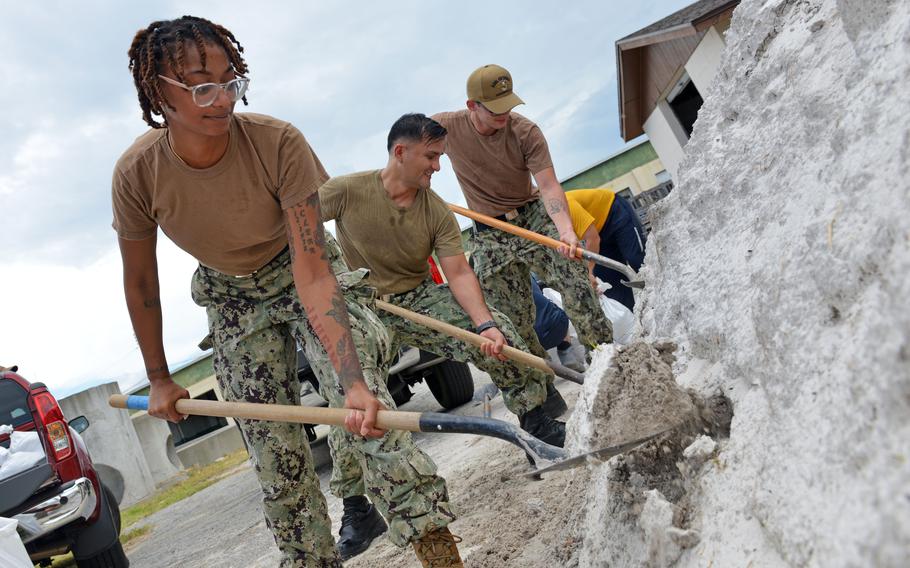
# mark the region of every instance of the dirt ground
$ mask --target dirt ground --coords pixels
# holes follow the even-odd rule
[[[588,475],[584,468],[551,474],[541,481],[527,480],[522,474],[529,470],[526,459],[517,448],[498,440],[476,436],[417,434],[417,442],[436,462],[449,487],[450,495],[460,517],[450,526],[453,533],[464,539],[460,547],[466,566],[480,567],[539,566],[574,566],[575,561],[578,512],[582,510]],[[197,567],[274,567],[280,559],[260,509],[260,489],[249,466],[240,468],[237,473],[188,498],[141,521],[152,526],[151,532],[127,548],[132,568]],[[344,564],[350,567],[385,566],[420,567],[411,549],[398,549],[380,536],[366,552]],[[336,535],[340,522],[342,502],[328,493],[329,466],[318,469]],[[417,385],[414,398],[402,410],[419,411],[439,411],[439,407],[424,385]],[[581,387],[558,379],[556,384],[572,408]],[[482,389],[492,387],[487,376],[475,369],[475,399],[482,397]],[[493,417],[518,422],[505,409],[498,395],[492,405]],[[471,402],[453,411],[461,415],[482,415],[480,402]]]

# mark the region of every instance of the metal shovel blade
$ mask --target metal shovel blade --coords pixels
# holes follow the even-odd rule
[[[525,473],[525,477],[538,478],[543,474],[555,471],[569,469],[580,466],[587,462],[589,458],[604,461],[621,454],[636,448],[669,431],[665,429],[642,438],[620,444],[607,447],[570,457],[547,464],[542,467],[538,464],[538,469]]]

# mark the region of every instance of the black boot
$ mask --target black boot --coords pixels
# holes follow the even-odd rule
[[[343,498],[344,511],[342,517],[337,549],[342,560],[346,560],[361,553],[369,547],[374,538],[386,532],[388,526],[373,505],[363,496]]]
[[[551,418],[557,418],[563,415],[567,410],[567,405],[560,393],[553,384],[548,382],[546,388],[547,397],[542,406],[543,406],[544,412]]]
[[[559,447],[563,447],[565,440],[565,423],[555,420],[548,416],[541,405],[531,410],[519,417],[521,428],[533,436],[548,444]]]

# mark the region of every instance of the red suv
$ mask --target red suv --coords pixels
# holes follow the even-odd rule
[[[43,561],[71,550],[79,568],[122,568],[130,566],[119,540],[120,512],[111,491],[101,483],[79,433],[89,426],[84,415],[67,422],[58,403],[43,383],[31,383],[16,373],[14,368],[0,370],[0,425],[11,425],[15,431],[26,432],[37,431],[46,458],[26,469],[0,479],[0,516],[19,520],[19,534],[32,560]],[[10,434],[0,434],[0,445],[9,449]]]

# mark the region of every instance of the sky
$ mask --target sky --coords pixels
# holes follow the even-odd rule
[[[392,122],[406,112],[432,113],[465,108],[465,79],[476,67],[493,62],[512,72],[515,92],[527,103],[515,109],[540,125],[548,141],[557,175],[561,180],[600,161],[625,146],[619,134],[614,41],[688,5],[689,0],[616,1],[380,2],[327,1],[317,2],[192,2],[44,1],[4,2],[0,30],[4,80],[0,95],[0,259],[0,365],[17,365],[26,379],[45,382],[56,396],[63,397],[93,385],[117,380],[124,389],[142,380],[144,368],[124,303],[119,252],[111,225],[110,184],[112,168],[120,155],[147,127],[141,117],[126,55],[134,33],[154,21],[189,14],[208,18],[229,28],[243,45],[250,72],[249,106],[235,109],[268,114],[295,124],[305,135],[331,176],[385,166],[385,139]],[[200,354],[196,345],[207,333],[205,313],[190,300],[189,281],[197,263],[159,233],[158,253],[166,353],[172,367]],[[446,158],[432,185],[448,201],[465,204]]]

